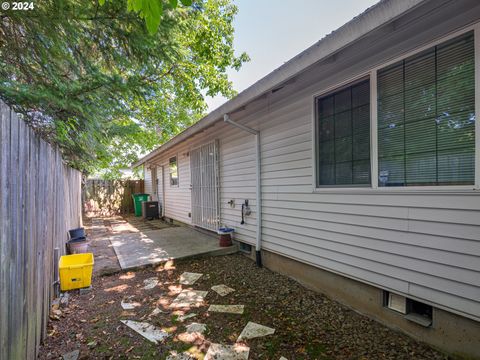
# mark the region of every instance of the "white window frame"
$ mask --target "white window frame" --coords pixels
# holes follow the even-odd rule
[[[317,135],[318,131],[318,119],[317,100],[321,98],[341,91],[349,87],[368,80],[370,81],[369,77],[369,73],[364,73],[354,78],[349,80],[328,88],[320,93],[313,95],[313,115],[314,119],[313,124],[313,143],[314,172],[314,185],[315,189],[369,189],[371,185],[367,184],[357,184],[335,185],[318,185],[317,177],[318,175],[318,167],[319,165],[317,161],[318,157]],[[370,127],[372,124],[371,119],[372,115],[370,114]],[[373,154],[370,148],[370,156]],[[371,91],[371,82],[370,84],[370,93]],[[370,104],[370,113],[372,109]],[[371,100],[371,94],[370,96],[370,102]],[[372,167],[371,169],[371,175],[372,173]]]
[[[480,22],[479,22],[451,33],[375,66],[367,71],[328,87],[320,92],[313,94],[311,101],[312,105],[312,145],[313,192],[324,193],[343,193],[347,192],[351,194],[380,193],[398,193],[402,194],[410,192],[417,193],[472,193],[480,191]],[[377,124],[378,120],[377,101],[377,72],[390,65],[466,33],[474,30],[475,106],[475,177],[473,185],[408,186],[388,187],[378,187],[378,137]],[[366,187],[340,186],[325,187],[317,185],[318,154],[317,149],[317,120],[316,99],[368,77],[370,82],[370,153],[371,175],[371,185]]]

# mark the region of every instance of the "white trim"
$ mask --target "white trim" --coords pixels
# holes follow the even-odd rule
[[[480,126],[479,122],[480,106],[480,22],[478,22],[443,36],[377,65],[373,67],[368,71],[344,80],[328,87],[312,95],[313,109],[312,113],[313,125],[312,143],[313,181],[313,193],[319,193],[323,192],[332,193],[336,192],[361,193],[370,193],[374,191],[393,193],[397,192],[402,193],[414,192],[415,193],[423,192],[428,193],[476,193],[475,190],[480,190]],[[467,32],[474,30],[475,62],[475,111],[476,115],[475,134],[475,177],[474,184],[462,186],[454,185],[450,186],[446,185],[440,186],[410,186],[388,187],[378,187],[378,139],[377,122],[378,118],[377,113],[377,91],[376,87],[377,79],[377,71],[397,62],[467,33]],[[341,90],[341,88],[349,85],[369,76],[370,80],[370,115],[371,137],[370,142],[371,180],[371,188],[349,186],[345,187],[317,187],[317,162],[316,115],[315,102],[316,98],[327,95],[330,92]],[[373,88],[373,80],[376,84]],[[375,108],[372,107],[375,102]]]
[[[312,187],[314,192],[317,187],[318,166],[317,163],[318,155],[317,130],[318,132],[316,117],[317,119],[316,110],[316,97],[314,94],[311,101],[312,107],[312,112],[311,116],[312,120]]]
[[[315,188],[312,193],[328,193],[335,194],[333,193],[344,194],[346,193],[351,194],[361,194],[368,195],[384,193],[389,195],[396,194],[407,194],[411,193],[418,194],[445,194],[468,195],[480,195],[480,191],[476,190],[473,185],[465,186],[459,186],[454,185],[450,186],[428,186],[394,187],[379,187],[375,189],[368,187],[360,187],[355,188],[351,187],[345,188],[338,187],[326,188]]]
[[[480,23],[476,23],[474,27],[474,58],[475,80],[475,164],[475,189],[478,190],[480,189],[480,123],[479,125],[480,117]]]
[[[312,96],[312,136],[312,170],[313,168],[312,177],[312,184],[314,192],[320,189],[337,189],[341,188],[348,189],[353,188],[355,189],[367,187],[371,185],[354,185],[354,184],[342,186],[335,185],[329,186],[331,185],[317,186],[318,167],[317,162],[318,157],[317,136],[317,118],[316,99],[326,96],[330,93],[341,91],[344,88],[352,86],[363,81],[369,80],[369,72],[365,72],[352,78],[349,78],[341,82],[326,88],[320,92],[314,93]]]
[[[165,191],[166,193],[165,180],[165,174],[164,165],[159,165],[161,169],[162,183],[162,201],[161,216],[164,217],[166,212],[166,203],[165,205],[166,196]]]
[[[370,146],[371,184],[372,189],[378,189],[378,144],[377,113],[377,71],[373,70],[370,73]]]

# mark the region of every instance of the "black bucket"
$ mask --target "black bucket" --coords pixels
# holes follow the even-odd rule
[[[85,231],[83,227],[78,228],[69,230],[70,239],[73,239],[81,237],[85,237]]]

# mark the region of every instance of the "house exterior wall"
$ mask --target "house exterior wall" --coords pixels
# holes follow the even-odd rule
[[[193,137],[187,142],[182,143],[166,152],[160,157],[151,160],[153,165],[164,166],[165,190],[165,205],[164,214],[167,218],[171,218],[191,225],[191,196],[190,159],[189,154],[190,150],[215,139],[219,139],[220,159],[219,163],[220,177],[220,212],[221,224],[232,226],[239,225],[240,221],[238,215],[241,204],[245,199],[249,200],[252,213],[248,218],[244,228],[237,234],[238,240],[250,241],[255,235],[255,158],[254,137],[250,135],[241,133],[229,126],[218,124],[205,132]],[[179,186],[171,186],[169,179],[169,159],[177,155]],[[146,192],[151,193],[151,176],[150,171],[145,169],[145,186]],[[235,200],[236,207],[232,208],[226,203],[231,199]]]
[[[165,216],[191,225],[191,218],[189,214],[191,210],[190,171],[190,163],[187,148],[181,146],[168,153],[166,158],[160,164],[164,166],[165,190],[165,208],[164,212]],[[170,183],[169,160],[173,156],[177,156],[178,176],[178,186],[172,186]]]
[[[479,5],[462,15],[446,10],[446,20],[431,19],[432,26],[420,16],[400,33],[379,40],[372,35],[369,49],[360,43],[357,48],[347,49],[335,59],[319,65],[296,79],[292,84],[253,103],[244,110],[230,115],[233,120],[261,131],[262,237],[262,245],[264,250],[365,284],[409,297],[470,319],[477,323],[480,319],[480,191],[471,189],[442,188],[408,189],[339,188],[329,189],[314,189],[313,114],[314,95],[358,77],[371,74],[372,69],[442,37],[452,30],[459,30],[463,22],[471,26],[469,17],[480,18]],[[168,158],[174,154],[179,154],[179,188],[171,188],[166,183],[166,216],[190,224],[189,149],[218,138],[220,146],[220,204],[221,224],[235,227],[235,240],[255,244],[255,215],[257,211],[255,197],[255,141],[254,136],[221,122],[219,122],[150,160],[168,170]],[[253,212],[241,226],[240,205],[247,198]],[[229,200],[235,200],[235,208],[228,204]]]
[[[285,101],[279,102],[264,114],[255,113],[242,119],[242,123],[252,127],[261,126],[262,156],[262,181],[263,203],[262,243],[263,249],[361,281],[480,320],[480,196],[472,191],[390,191],[365,189],[312,192],[312,137],[311,96],[299,93]],[[221,224],[234,227],[236,240],[254,245],[256,224],[255,177],[255,159],[254,136],[227,125],[220,123],[174,148],[159,162],[168,168],[168,158],[176,153],[185,154],[189,149],[217,138],[220,142],[220,204]],[[186,155],[179,155],[179,187],[171,187],[166,182],[165,195],[166,199],[165,216],[186,223],[191,224],[189,159]],[[252,210],[244,225],[240,225],[241,217],[240,207],[245,198],[249,200]],[[232,199],[236,201],[234,209],[227,203]]]
[[[153,194],[153,193],[152,172],[150,168],[147,168],[147,166],[144,166],[143,172],[144,174],[144,190],[146,194]]]

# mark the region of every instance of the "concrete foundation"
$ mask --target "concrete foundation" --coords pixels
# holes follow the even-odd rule
[[[406,319],[403,314],[398,313],[383,306],[383,290],[375,287],[331,272],[267,251],[262,251],[263,263],[265,267],[294,279],[306,287],[323,294],[334,300],[347,306],[358,312],[370,317],[389,327],[403,332],[438,349],[458,358],[475,359],[480,359],[480,322],[475,321],[437,308],[433,308],[433,322],[431,327],[424,327]],[[255,254],[253,250],[249,257],[255,261]]]

